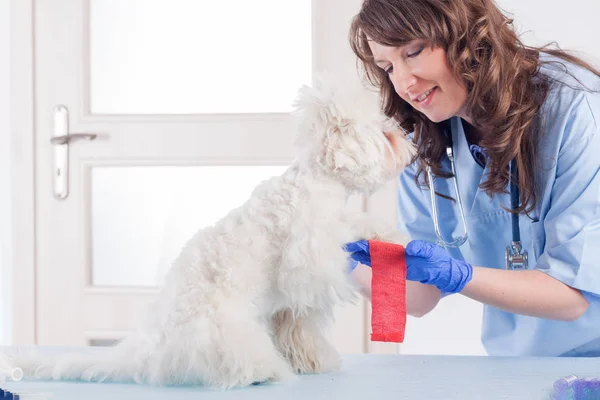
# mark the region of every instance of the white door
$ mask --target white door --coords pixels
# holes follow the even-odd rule
[[[346,73],[356,67],[346,39],[350,18],[358,9],[360,0],[241,0],[224,2],[191,0],[41,0],[33,2],[35,53],[35,266],[36,270],[35,341],[42,345],[100,345],[119,339],[136,327],[180,246],[199,228],[211,223],[244,200],[254,185],[264,178],[281,172],[292,160],[292,126],[288,112],[299,85],[310,82],[314,72],[323,69]],[[335,333],[341,352],[362,352],[368,348],[365,303],[340,310]],[[65,143],[65,134],[74,135]]]

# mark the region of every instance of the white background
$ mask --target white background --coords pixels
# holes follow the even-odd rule
[[[527,42],[538,44],[556,40],[563,48],[573,49],[588,52],[590,61],[600,61],[600,48],[597,43],[600,32],[596,18],[600,13],[600,2],[596,0],[573,0],[569,1],[553,0],[499,0],[499,4],[509,11],[514,11],[516,22],[520,29],[529,31],[524,37]],[[8,191],[10,187],[9,140],[8,136],[9,120],[9,0],[0,0],[0,344],[8,344],[7,334],[9,318],[8,311],[9,286],[11,266],[11,251],[17,251],[10,248],[10,202],[11,195]],[[445,300],[439,309],[423,319],[411,321],[414,327],[424,334],[430,335],[429,345],[436,343],[435,348],[441,355],[447,348],[447,343],[451,342],[460,347],[460,351],[466,354],[476,354],[480,352],[479,338],[481,306],[473,302],[460,301],[460,295]],[[413,347],[412,351],[420,351]],[[435,349],[429,348],[428,353]]]

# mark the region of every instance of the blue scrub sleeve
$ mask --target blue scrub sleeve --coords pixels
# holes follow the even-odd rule
[[[558,155],[553,185],[551,189],[551,205],[545,217],[533,225],[534,246],[543,249],[534,268],[544,272],[572,287],[594,295],[600,295],[600,134],[597,117],[594,113],[600,113],[600,109],[591,106],[587,95],[582,95],[579,102],[572,109],[564,127],[563,140]],[[594,101],[600,104],[596,97]]]

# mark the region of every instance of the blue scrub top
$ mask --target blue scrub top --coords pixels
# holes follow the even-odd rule
[[[489,355],[540,356],[600,356],[600,296],[600,266],[600,93],[587,92],[584,87],[600,90],[600,78],[575,65],[543,54],[540,58],[555,60],[562,64],[542,65],[541,72],[564,84],[553,84],[543,108],[544,131],[538,146],[539,168],[539,196],[533,219],[520,215],[520,234],[523,247],[528,251],[529,269],[537,269],[582,292],[590,302],[590,306],[584,315],[575,321],[568,322],[548,320],[509,313],[484,304],[482,342]],[[468,229],[469,240],[459,248],[447,249],[453,257],[463,259],[475,266],[505,269],[505,250],[512,240],[511,216],[502,206],[510,207],[510,194],[495,195],[492,199],[478,188],[485,179],[487,170],[478,165],[470,153],[460,118],[454,117],[451,122],[456,172]],[[409,234],[411,238],[436,242],[429,189],[417,187],[414,181],[417,162],[403,171],[399,179],[398,201],[399,213],[399,229]],[[462,235],[463,229],[456,203],[437,196],[437,205],[441,234],[446,240]],[[435,179],[436,190],[456,198],[453,184],[450,179]],[[566,73],[564,65],[574,77]],[[446,158],[445,162],[449,171],[449,162]]]

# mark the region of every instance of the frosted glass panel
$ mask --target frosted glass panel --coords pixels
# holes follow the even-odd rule
[[[299,86],[311,82],[312,57],[311,26],[311,0],[239,0],[217,1],[195,0],[90,0],[90,104],[92,113],[109,114],[169,114],[288,112]]]
[[[158,166],[154,167],[101,167],[92,169],[91,182],[91,198],[92,284],[115,286],[156,286],[163,282],[164,275],[184,245],[198,229],[214,223],[232,209],[243,204],[257,184],[272,176],[282,174],[286,166]]]

